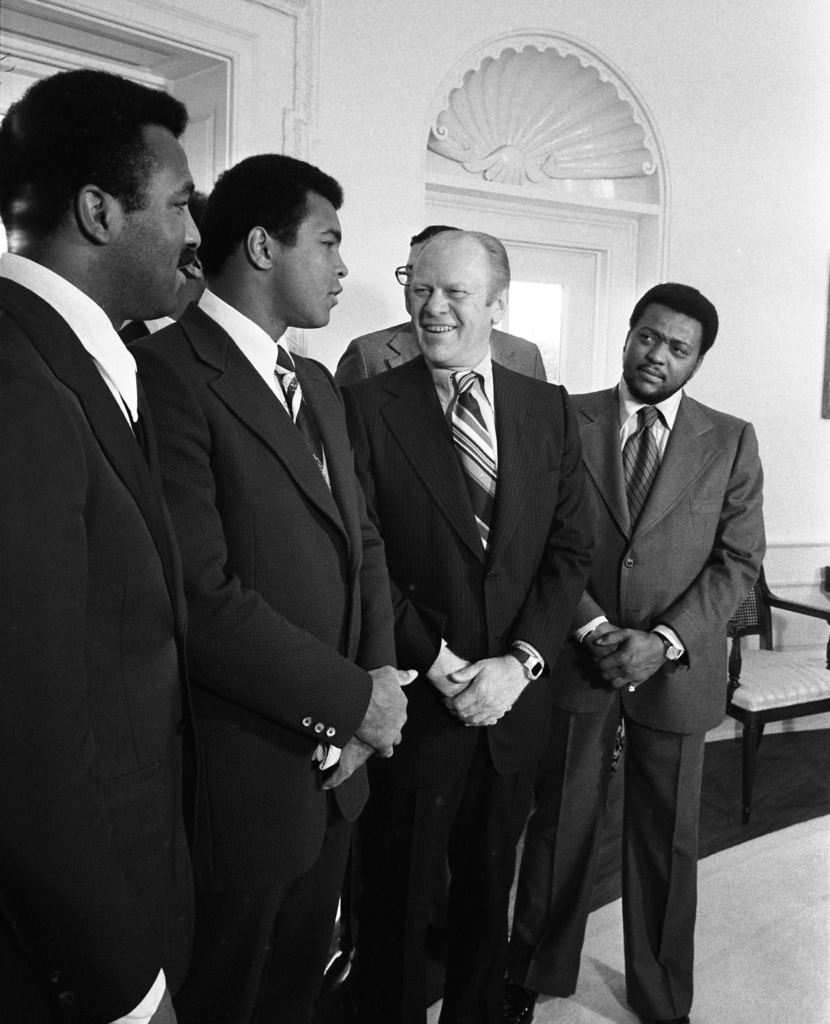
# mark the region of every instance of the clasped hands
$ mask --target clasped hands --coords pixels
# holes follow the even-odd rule
[[[597,626],[582,642],[596,662],[603,678],[615,688],[627,687],[631,690],[652,676],[661,666],[665,660],[664,645],[658,635],[651,632],[617,627],[607,621]]]
[[[342,750],[338,763],[323,783],[323,789],[335,788],[348,778],[373,754],[383,757],[392,757],[395,747],[401,740],[401,732],[406,719],[407,699],[403,688],[417,678],[417,670],[397,670],[388,665],[368,672],[374,684],[369,705],[360,726]]]
[[[527,684],[525,674],[517,659],[509,655],[489,658],[470,663],[455,654],[445,645],[427,674],[427,678],[444,696],[444,703],[448,710],[463,722],[465,726],[488,726],[496,723],[510,710]]]

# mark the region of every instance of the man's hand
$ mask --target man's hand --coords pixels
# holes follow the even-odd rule
[[[453,682],[448,678],[450,674],[471,664],[452,652],[448,646],[444,645],[435,661],[426,675],[432,684],[446,697],[454,697],[464,690],[468,684],[464,683]]]
[[[450,682],[464,683],[464,689],[456,696],[445,699],[446,706],[468,726],[485,726],[495,724],[513,705],[528,683],[524,671],[517,659],[508,654],[475,662],[450,674]]]
[[[150,1024],[177,1024],[177,1019],[169,991],[165,989],[162,999],[155,1013],[150,1019]]]
[[[411,670],[404,671],[395,669],[389,666],[369,671],[373,681],[373,691],[369,706],[362,722],[355,735],[359,739],[373,748],[382,757],[392,757],[393,747],[401,740],[401,730],[406,720],[406,710],[407,700],[402,688],[412,682],[418,675],[417,671]]]
[[[661,667],[665,660],[664,645],[658,635],[650,632],[628,629],[615,629],[606,633],[596,642],[599,647],[613,647],[613,653],[599,659],[598,664],[603,678],[617,689],[627,685],[633,687],[647,680]]]
[[[373,747],[354,736],[348,742],[341,752],[339,760],[330,774],[323,783],[322,788],[326,790],[335,788],[351,776],[375,752]]]
[[[619,628],[607,621],[599,624],[582,640],[582,644],[594,659],[598,660],[614,652],[617,648],[618,644],[605,640],[601,645],[598,641],[613,632],[618,632]]]

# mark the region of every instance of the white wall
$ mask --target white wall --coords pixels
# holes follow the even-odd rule
[[[307,337],[312,352],[332,367],[351,336],[404,319],[401,297],[390,270],[406,256],[408,236],[423,226],[423,167],[430,106],[446,74],[483,41],[514,31],[552,30],[572,36],[609,59],[645,100],[665,146],[670,182],[668,277],[699,286],[718,306],[722,321],[720,337],[690,389],[695,397],[755,422],[767,474],[768,574],[792,596],[808,595],[820,601],[819,567],[830,563],[830,421],[820,419],[830,240],[830,11],[826,1],[742,0],[618,0],[612,5],[603,0],[479,0],[474,7],[434,0],[322,0],[319,105],[309,156],[344,184],[344,253],[351,273],[329,329]]]

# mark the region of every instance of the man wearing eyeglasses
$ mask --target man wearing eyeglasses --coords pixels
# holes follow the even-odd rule
[[[339,361],[334,377],[339,386],[349,385],[410,361],[420,353],[412,323],[409,321],[353,339]],[[536,344],[492,328],[490,340],[491,354],[494,361],[517,372],[542,380],[547,380],[541,354]],[[443,232],[460,230],[448,225],[430,225],[411,238],[407,264],[395,268],[396,279],[403,288],[406,313],[411,315],[410,290],[412,270],[419,254],[428,241]]]

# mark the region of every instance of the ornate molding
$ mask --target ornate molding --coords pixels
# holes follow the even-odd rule
[[[290,15],[295,22],[294,69],[294,106],[283,113],[283,132],[286,152],[298,157],[307,158],[310,138],[316,124],[318,106],[320,10],[321,0],[245,0],[249,3]]]
[[[468,172],[483,176],[485,180],[516,185],[548,179],[601,179],[649,176],[657,170],[659,150],[645,111],[628,86],[609,64],[573,40],[543,34],[520,34],[491,41],[444,81],[438,110],[432,120],[427,148],[462,165]]]

